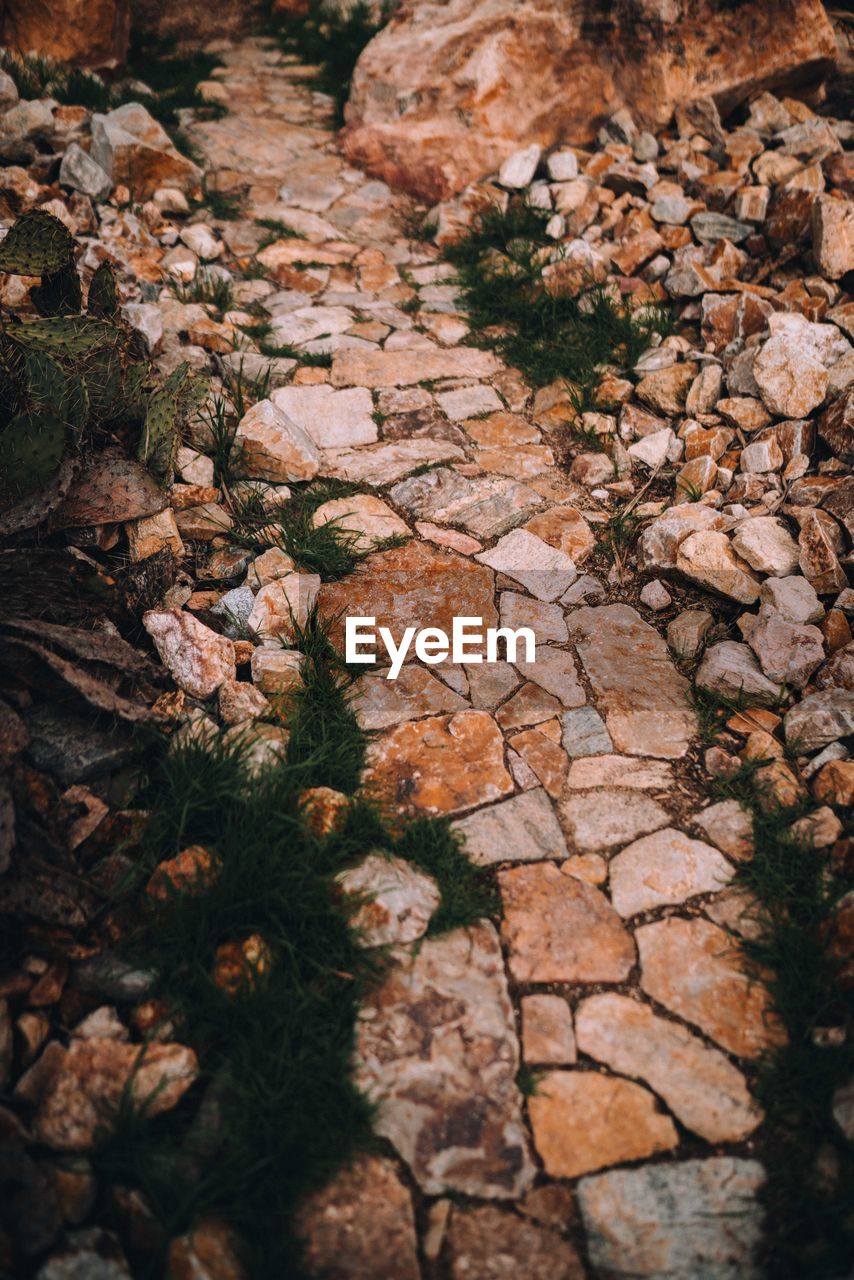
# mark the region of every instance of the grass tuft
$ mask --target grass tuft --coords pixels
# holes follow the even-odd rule
[[[631,308],[628,302],[617,301],[600,285],[589,285],[576,296],[551,296],[542,285],[543,263],[554,259],[556,245],[544,234],[548,214],[515,200],[504,213],[495,207],[482,213],[465,238],[446,249],[446,257],[456,266],[462,294],[474,327],[508,364],[521,370],[532,384],[539,387],[561,379],[573,385],[579,408],[592,407],[592,390],[598,381],[599,369],[607,364],[631,367],[655,334],[664,335],[673,327],[669,314],[661,307]]]
[[[298,55],[303,62],[317,66],[318,73],[314,83],[318,90],[329,95],[334,100],[336,124],[343,123],[344,107],[348,99],[353,72],[361,52],[373,37],[386,25],[391,13],[391,3],[383,2],[378,19],[373,17],[371,5],[363,0],[344,6],[314,0],[307,16],[279,16],[276,20],[276,29],[284,50]]]

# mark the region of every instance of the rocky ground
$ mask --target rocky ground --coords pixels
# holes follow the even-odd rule
[[[356,1081],[377,1105],[375,1128],[383,1143],[304,1206],[301,1227],[311,1274],[388,1280],[759,1275],[767,1151],[756,1069],[788,1035],[784,1017],[742,950],[767,919],[743,879],[754,855],[755,820],[742,792],[708,789],[748,771],[767,810],[793,807],[803,859],[822,856],[840,878],[852,871],[845,816],[854,798],[854,655],[851,539],[854,535],[854,303],[846,289],[854,269],[853,126],[763,92],[735,125],[701,102],[655,138],[620,112],[589,150],[529,148],[430,216],[434,239],[419,238],[412,206],[344,161],[310,72],[263,39],[218,47],[223,64],[202,91],[227,114],[187,124],[199,165],[184,159],[137,106],[102,117],[46,101],[17,102],[5,80],[0,187],[5,222],[34,205],[55,213],[81,238],[84,276],[106,256],[118,264],[128,316],[167,373],[186,360],[228,401],[240,384],[239,478],[223,485],[209,428],[184,441],[169,497],[119,509],[98,493],[54,525],[88,530],[80,556],[118,556],[137,567],[175,556],[178,568],[143,620],[173,690],[158,702],[172,729],[199,735],[257,721],[261,758],[282,749],[268,700],[301,680],[292,616],[372,615],[390,627],[449,626],[454,614],[536,631],[537,661],[466,667],[409,661],[395,682],[374,671],[357,680],[355,708],[369,742],[365,786],[404,812],[450,818],[472,862],[493,872],[501,900],[497,919],[424,938],[440,897],[432,879],[374,857],[352,869],[350,890],[373,895],[365,943],[392,945],[391,964],[357,1023]],[[86,1154],[105,1098],[118,1099],[125,1083],[166,1111],[191,1089],[203,1049],[158,1038],[133,1077],[144,1026],[133,981],[110,980],[82,940],[61,959],[35,935],[0,981],[0,1124],[15,1151],[26,1222],[6,1223],[2,1266],[23,1255],[42,1278],[128,1275],[118,1240],[103,1233]],[[592,276],[637,306],[672,301],[677,326],[630,367],[603,373],[596,408],[582,414],[563,384],[534,388],[472,336],[452,265],[442,257],[485,205],[520,196],[549,213],[545,288],[574,290]],[[69,760],[66,739],[25,693],[11,691],[16,788],[47,774],[66,808],[71,887],[120,836],[109,747],[88,737]],[[272,515],[292,500],[288,486],[319,478],[352,482],[360,491],[319,506],[313,523],[334,521],[372,552],[353,574],[325,582],[278,546],[236,541],[241,501],[254,493]],[[169,1276],[238,1276],[241,1268],[220,1225],[209,1223],[169,1249]],[[853,901],[843,897],[824,936],[849,975]],[[851,1088],[836,1092],[839,1141],[853,1134]],[[26,294],[19,276],[2,279],[0,303],[20,311]],[[835,1008],[823,1042],[846,1043]],[[204,170],[209,206],[189,203]],[[239,217],[215,216],[223,201],[239,201]],[[67,921],[33,912],[45,932]]]

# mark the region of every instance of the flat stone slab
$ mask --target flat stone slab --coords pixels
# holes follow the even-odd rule
[[[352,692],[352,706],[361,727],[367,731],[387,728],[405,721],[420,719],[425,716],[465,709],[468,704],[465,699],[424,667],[410,663],[402,668],[396,680],[387,680],[385,671],[363,676],[355,682]]]
[[[514,1199],[524,1192],[536,1173],[528,1148],[516,1078],[519,1065],[519,1050],[498,937],[492,925],[484,924],[427,940],[415,952],[400,953],[383,983],[368,997],[357,1030],[356,1082],[378,1106],[377,1131],[392,1142],[424,1192],[432,1196],[452,1191],[488,1199]]]
[[[674,916],[638,929],[635,935],[640,955],[642,989],[666,1008],[700,1029],[722,1047],[739,1057],[756,1058],[783,1040],[785,1035],[772,1012],[770,994],[762,983],[747,973],[743,959],[736,945],[723,929],[699,917],[688,920]]]
[[[504,745],[501,733],[491,716],[479,710],[464,710],[456,713],[403,724],[386,732],[368,747],[364,783],[367,789],[388,798],[405,810],[435,815],[450,814],[503,798],[513,790],[513,782],[504,765]]]
[[[646,1158],[678,1146],[679,1138],[673,1121],[658,1110],[654,1095],[639,1084],[590,1071],[550,1071],[538,1077],[536,1092],[529,1098],[528,1107],[536,1147],[549,1176],[572,1178],[615,1164]]]
[[[688,699],[690,684],[674,667],[663,638],[632,608],[624,603],[576,609],[568,618],[569,630],[605,718],[609,733],[616,749],[629,755],[644,755],[668,759],[682,757],[687,751],[696,726],[696,718]]]
[[[570,767],[567,784],[570,789],[577,790],[599,787],[616,787],[629,790],[666,792],[673,785],[672,766],[663,761],[653,760],[643,760],[633,757],[606,754],[599,756],[574,760]]]
[[[461,460],[464,456],[461,450],[450,442],[425,437],[364,446],[360,448],[327,449],[323,452],[319,466],[320,474],[359,483],[365,483],[377,487],[392,484],[419,468],[450,460]]]
[[[477,537],[488,538],[499,536],[523,521],[526,515],[542,506],[542,499],[536,491],[511,479],[491,475],[471,477],[463,475],[449,467],[442,467],[400,482],[391,490],[390,497],[397,506],[418,519],[461,526]]]
[[[652,1165],[630,1170],[619,1170],[582,1179],[578,1189],[578,1202],[587,1235],[590,1259],[596,1274],[618,1276],[623,1280],[662,1280],[666,1277],[702,1280],[758,1280],[762,1273],[754,1258],[761,1242],[763,1213],[757,1197],[766,1175],[758,1161],[722,1156],[707,1159]]]
[[[563,707],[574,708],[583,706],[586,701],[586,694],[579,681],[574,657],[570,651],[551,646],[537,644],[535,661],[516,661],[515,666],[524,679],[532,682],[559,700]],[[520,646],[520,653],[524,653],[524,648]]]
[[[536,535],[525,529],[515,529],[502,537],[491,550],[476,555],[475,559],[516,580],[539,600],[554,601],[568,589],[578,576],[574,563],[562,550],[551,546]]]
[[[384,388],[404,386],[446,378],[469,378],[475,380],[487,379],[501,369],[500,363],[491,353],[474,348],[457,347],[446,349],[427,349],[388,351],[345,350],[334,354],[331,378],[333,387],[358,386],[372,388]]]
[[[477,865],[484,866],[506,861],[518,862],[567,857],[566,842],[548,796],[541,788],[536,788],[477,812],[453,824],[454,829],[465,837],[464,853]]]
[[[625,918],[664,905],[681,903],[699,894],[722,890],[732,877],[732,867],[717,849],[703,841],[691,839],[679,830],[667,827],[637,840],[621,851],[610,863],[611,898],[618,913]]]
[[[410,1193],[391,1161],[372,1156],[362,1156],[349,1168],[342,1169],[327,1185],[304,1200],[297,1215],[296,1230],[303,1243],[305,1265],[311,1274],[341,1277],[340,1260],[345,1257],[347,1280],[373,1280],[378,1274],[390,1280],[420,1280],[414,1213]]]
[[[623,1076],[642,1079],[662,1098],[682,1124],[710,1142],[741,1141],[755,1130],[763,1115],[751,1098],[743,1075],[722,1052],[706,1046],[700,1038],[678,1023],[667,1020],[636,999],[614,993],[605,993],[583,1000],[576,1013],[576,1040],[581,1051]]]
[[[327,383],[314,386],[288,386],[273,392],[270,399],[285,415],[303,429],[320,449],[328,449],[349,447],[373,443],[378,439],[378,429],[373,417],[373,402],[370,392],[364,388],[336,390]]]
[[[348,535],[348,542],[355,550],[366,551],[376,548],[378,544],[393,538],[398,539],[411,537],[407,524],[381,499],[372,494],[354,494],[348,497],[330,500],[319,507],[313,515],[313,525],[317,527],[332,522],[335,528]]]
[[[323,584],[318,595],[319,612],[331,621],[330,635],[334,644],[343,651],[344,640],[342,615],[376,618],[376,628],[386,626],[399,644],[406,627],[438,627],[451,637],[454,616],[480,617],[484,628],[496,627],[498,616],[494,601],[493,575],[490,570],[452,552],[442,550],[430,544],[411,541],[404,546],[374,553],[366,558],[356,572],[337,582]],[[388,656],[378,640],[378,665],[388,665]],[[407,656],[410,662],[416,657],[412,646]]]
[[[355,866],[336,876],[336,880],[342,892],[356,901],[356,907],[349,919],[350,928],[357,931],[361,945],[372,947],[413,942],[426,932],[433,914],[442,899],[434,878],[417,870],[412,863],[396,857],[391,858],[381,853],[372,853]]]
[[[626,845],[640,836],[667,826],[669,821],[669,814],[658,802],[647,796],[627,790],[605,789],[595,792],[565,794],[559,804],[559,814],[570,844],[575,852],[599,852],[617,845]]]
[[[540,863],[499,871],[498,876],[504,909],[502,937],[508,950],[508,962],[511,974],[518,982],[623,982],[627,977],[635,961],[634,941],[604,894],[596,888],[561,872],[553,863]]]
[[[529,1280],[585,1280],[586,1273],[582,1262],[573,1246],[551,1227],[501,1210],[493,1205],[453,1205],[447,1236],[450,1261],[450,1280],[501,1280],[505,1277]]]

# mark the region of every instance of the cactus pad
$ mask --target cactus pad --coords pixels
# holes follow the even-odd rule
[[[44,414],[35,419],[26,414],[18,414],[0,433],[0,506],[7,506],[47,484],[58,470],[65,452],[66,436],[63,424],[55,416]]]
[[[59,219],[37,208],[28,212],[18,218],[0,245],[0,272],[38,276],[51,275],[72,265],[74,244],[70,231]]]
[[[30,291],[30,298],[38,312],[43,316],[79,315],[82,305],[82,294],[79,277],[76,268],[70,263],[55,272],[44,276],[40,285],[33,287]]]
[[[95,350],[116,343],[120,336],[120,331],[113,325],[98,319],[80,316],[54,317],[12,326],[6,330],[6,335],[14,342],[31,350],[43,350],[61,358],[82,357]]]
[[[88,313],[92,316],[105,320],[113,321],[117,319],[119,306],[115,274],[111,265],[107,262],[103,262],[94,273],[90,285],[87,302]]]

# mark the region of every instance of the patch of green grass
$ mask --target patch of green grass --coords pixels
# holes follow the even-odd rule
[[[231,280],[201,268],[196,271],[193,280],[185,284],[178,283],[174,287],[177,299],[184,303],[197,303],[211,305],[221,313],[230,310],[233,304],[233,286]]]
[[[313,523],[314,512],[325,502],[361,492],[357,486],[338,481],[326,481],[292,487],[293,498],[283,507],[273,512],[265,511],[262,495],[254,494],[233,501],[234,525],[230,533],[237,542],[260,551],[272,545],[278,545],[290,555],[301,569],[319,574],[323,581],[335,581],[349,574],[372,551],[385,549],[398,543],[400,539],[387,539],[369,550],[359,549],[359,536],[343,528],[335,519],[317,527]]]
[[[218,56],[199,50],[179,55],[173,42],[134,39],[131,44],[128,58],[127,71],[129,75],[142,81],[152,92],[152,98],[136,96],[164,126],[180,124],[178,112],[186,108],[202,109],[210,115],[222,115],[224,109],[202,102],[196,90],[199,82],[210,78],[213,71],[224,64]]]
[[[767,1213],[764,1271],[772,1280],[827,1280],[849,1273],[854,1259],[854,1151],[832,1118],[832,1100],[835,1090],[854,1075],[854,1041],[843,1030],[850,1028],[854,1001],[841,982],[841,964],[828,945],[832,918],[841,898],[853,887],[851,878],[835,870],[829,850],[809,849],[790,835],[791,823],[811,808],[808,801],[792,808],[772,807],[759,793],[754,769],[730,781],[730,790],[752,809],[755,851],[752,860],[739,866],[738,880],[758,901],[759,938],[741,942],[749,961],[765,976],[774,1008],[787,1032],[787,1043],[770,1051],[760,1064],[756,1095],[767,1116],[764,1161],[769,1177],[762,1196]],[[817,1032],[842,1028],[842,1043],[822,1044]]]
[[[299,233],[282,220],[269,218],[254,219],[257,225],[269,231],[271,235],[263,240],[259,246],[259,250],[281,239],[300,239]]]
[[[544,233],[548,215],[519,201],[512,201],[505,213],[495,208],[484,212],[464,239],[446,249],[446,256],[456,266],[462,295],[474,328],[510,365],[521,370],[532,384],[539,387],[561,379],[574,387],[580,403],[589,406],[602,365],[632,366],[655,334],[669,333],[673,323],[664,308],[651,307],[632,310],[628,303],[615,300],[601,285],[589,285],[576,296],[548,294],[542,283],[543,264],[554,259],[555,245]]]
[[[241,219],[243,203],[240,197],[235,195],[209,188],[205,185],[202,198],[197,203],[196,207],[206,209],[214,218],[224,221],[235,221]]]
[[[336,123],[343,123],[343,113],[349,94],[353,71],[363,49],[389,20],[391,4],[383,4],[379,17],[375,20],[369,3],[360,0],[348,7],[338,7],[334,1],[330,3],[312,3],[307,16],[281,16],[276,19],[276,29],[284,50],[298,55],[302,61],[318,67],[318,73],[314,83],[317,89],[334,99]]]
[[[50,96],[62,104],[85,107],[92,111],[105,112],[117,105],[116,94],[99,75],[34,54],[18,55],[5,48],[0,53],[0,69],[6,71],[14,81],[22,100]]]
[[[493,876],[487,871],[474,865],[461,852],[461,839],[446,820],[416,819],[408,825],[393,847],[398,855],[415,864],[438,882],[442,896],[441,904],[431,920],[428,935],[440,934],[469,923],[475,919],[499,916],[500,902]]]
[[[602,544],[610,560],[615,563],[621,562],[631,549],[638,535],[639,530],[642,524],[642,519],[632,512],[622,511],[617,511],[609,517],[603,529]]]
[[[296,360],[303,366],[312,367],[331,368],[333,357],[331,352],[308,352],[296,347],[288,345],[278,345],[267,342],[263,342],[258,345],[261,353],[271,358],[287,358]]]
[[[374,847],[409,858],[437,874],[444,897],[437,928],[471,923],[493,903],[489,891],[472,889],[474,870],[463,858],[446,824],[424,819],[389,831],[376,807],[356,796],[343,825],[323,840],[312,835],[300,812],[299,796],[306,786],[329,785],[353,794],[363,762],[364,740],[350,706],[348,674],[314,616],[298,637],[306,656],[305,685],[290,708],[288,759],[252,777],[243,742],[187,743],[166,753],[152,767],[149,786],[140,798],[151,814],[138,866],[142,883],[162,861],[191,844],[203,844],[212,854],[216,877],[133,911],[125,904],[127,958],[157,971],[155,995],[167,1007],[176,1038],[197,1048],[202,1078],[180,1106],[159,1118],[126,1100],[91,1154],[96,1174],[107,1184],[138,1188],[167,1239],[210,1212],[224,1219],[245,1243],[252,1280],[303,1276],[293,1225],[295,1208],[305,1192],[320,1185],[358,1149],[371,1147],[371,1108],[351,1081],[358,1006],[385,969],[383,953],[362,950],[347,923],[347,908],[335,886],[335,876]],[[212,979],[218,946],[260,934],[271,961],[235,994],[224,992]],[[124,1240],[136,1276],[163,1275],[162,1251],[143,1253],[137,1240]]]

